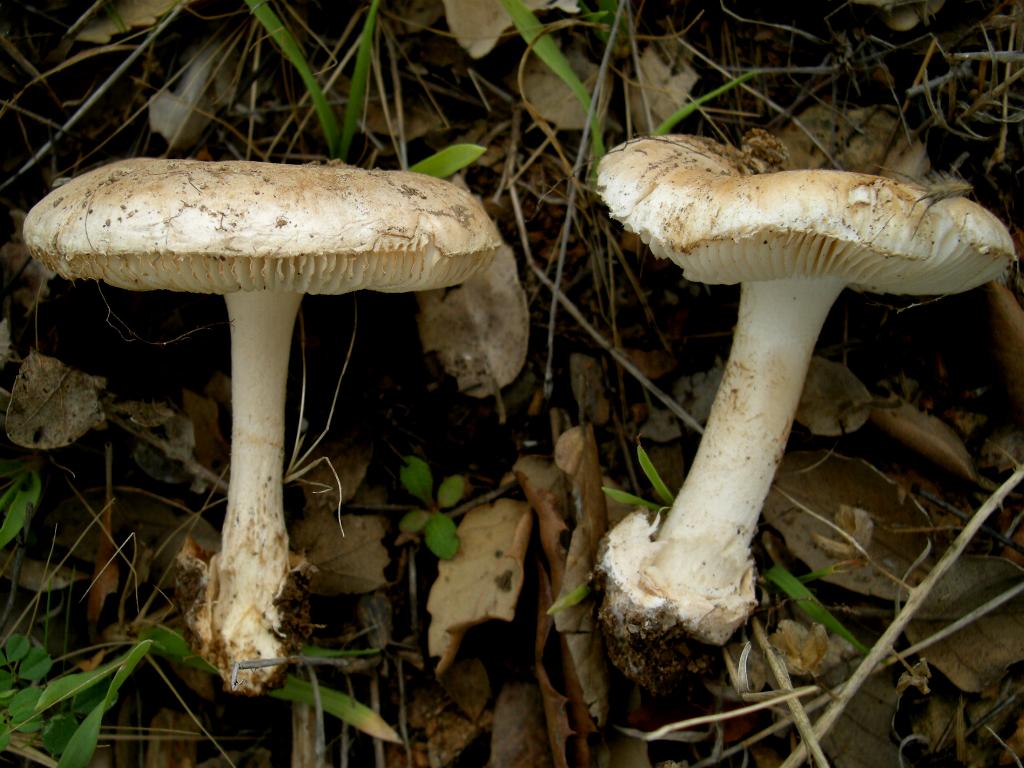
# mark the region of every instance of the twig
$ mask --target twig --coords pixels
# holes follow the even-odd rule
[[[810,750],[814,763],[820,768],[828,768],[829,764],[815,735],[807,713],[799,699],[788,700],[787,705],[792,715],[794,723],[803,740],[803,744]],[[752,621],[754,635],[765,657],[766,661],[778,687],[786,691],[793,691],[791,679],[785,665],[780,662],[775,649],[769,641],[760,620],[755,617]]]
[[[892,650],[897,639],[940,580],[954,564],[989,516],[996,510],[1005,498],[1024,478],[1024,466],[1021,466],[982,505],[932,570],[918,586],[912,590],[905,605],[845,684],[835,700],[815,724],[815,733],[819,739],[824,737],[842,714],[845,708],[879,664]],[[780,768],[797,768],[806,758],[806,747],[801,743]]]
[[[578,176],[589,147],[590,131],[599,99],[625,5],[630,0],[619,0],[597,75],[597,79],[587,112],[576,158],[574,162],[567,195],[566,214],[561,233],[554,282],[554,294],[558,296],[570,236],[575,216],[575,203],[578,187]],[[555,326],[558,302],[553,298],[549,311],[548,321],[547,352],[543,382],[543,391],[546,399],[550,399],[554,387],[553,365]]]
[[[699,434],[703,433],[703,426],[672,398],[653,383],[624,355],[620,352],[591,325],[576,306],[556,287],[554,283],[535,262],[532,256],[517,191],[514,184],[509,187],[510,198],[512,202],[520,235],[521,244],[527,263],[542,284],[552,291],[557,300],[576,321],[620,366],[634,377],[650,394],[667,408],[688,427]]]
[[[159,23],[154,26],[146,37],[107,78],[102,84],[95,89],[76,111],[32,157],[17,171],[0,184],[1,192],[31,169],[52,150],[56,143],[93,108],[114,84],[170,24],[187,4],[179,1],[175,3]]]

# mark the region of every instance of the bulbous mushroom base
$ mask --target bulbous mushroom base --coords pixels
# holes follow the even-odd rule
[[[189,539],[177,557],[176,597],[186,623],[186,640],[197,653],[220,671],[225,690],[238,695],[257,696],[281,684],[285,677],[286,664],[234,671],[236,661],[281,658],[297,652],[301,646],[301,638],[309,633],[306,578],[300,570],[282,574],[281,585],[273,602],[268,608],[258,608],[259,601],[246,601],[248,607],[243,608],[236,602],[234,611],[217,610],[222,597],[220,588],[222,579],[220,555],[211,555]]]
[[[604,577],[605,595],[600,619],[616,666],[631,679],[656,692],[665,688],[666,676],[681,665],[681,672],[690,671],[692,651],[675,660],[672,656],[688,638],[703,644],[721,646],[746,621],[755,606],[753,562],[748,560],[737,578],[727,579],[717,588],[670,590],[657,579],[658,570],[649,567],[666,543],[651,540],[656,528],[643,511],[637,511],[620,522],[606,537],[597,567]]]

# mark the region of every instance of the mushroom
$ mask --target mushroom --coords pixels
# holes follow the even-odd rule
[[[655,255],[677,262],[687,279],[712,284],[741,284],[741,300],[731,353],[694,462],[670,510],[659,523],[638,512],[628,516],[609,534],[600,564],[608,588],[601,616],[620,648],[643,648],[647,639],[689,636],[706,644],[723,644],[746,620],[755,605],[753,564],[750,546],[762,506],[785,448],[813,348],[828,311],[844,287],[882,293],[939,295],[964,291],[1004,275],[1015,254],[1006,228],[989,212],[965,198],[934,200],[921,187],[876,176],[827,170],[770,172],[761,152],[742,151],[699,137],[668,136],[630,141],[607,153],[599,168],[598,187],[613,216],[648,244]],[[624,664],[642,676],[643,653]]]
[[[24,237],[34,257],[67,278],[93,278],[130,290],[160,289],[224,294],[231,326],[233,426],[230,476],[221,550],[206,563],[184,554],[179,586],[195,600],[182,606],[195,647],[228,678],[235,661],[280,657],[293,648],[281,602],[290,574],[288,541],[283,512],[282,476],[284,455],[286,382],[293,325],[303,293],[336,294],[362,289],[395,293],[455,285],[488,264],[501,242],[495,227],[477,200],[449,182],[410,172],[364,170],[352,167],[182,160],[132,159],[97,168],[54,190],[31,210],[24,223]],[[280,670],[263,667],[241,677],[241,691],[254,696],[276,681]]]

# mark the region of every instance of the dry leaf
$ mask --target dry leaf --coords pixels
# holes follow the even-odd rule
[[[780,132],[779,137],[788,150],[790,159],[786,167],[792,169],[809,169],[820,168],[831,164],[807,134],[813,135],[831,154],[841,169],[880,175],[915,179],[924,177],[931,169],[925,146],[916,140],[909,144],[896,110],[886,106],[867,107],[850,111],[840,111],[821,103],[807,109],[798,116],[801,126],[791,122]]]
[[[829,636],[824,627],[816,623],[807,626],[799,622],[788,619],[784,619],[779,622],[777,630],[770,636],[771,644],[784,654],[788,671],[794,675],[818,675],[829,648]]]
[[[12,392],[6,418],[6,428],[9,439],[21,447],[44,450],[67,446],[93,428],[103,423],[104,417],[100,402],[100,395],[106,385],[105,379],[88,375],[67,366],[55,358],[49,357],[32,350],[20,367]]]
[[[501,499],[493,504],[480,506],[469,511],[459,524],[460,550],[453,559],[439,563],[437,579],[431,589],[427,605],[431,618],[428,639],[429,655],[440,657],[436,673],[441,676],[454,660],[463,636],[472,627],[491,619],[512,621],[523,580],[523,563],[532,525],[532,517],[529,506],[523,502]]]
[[[866,680],[858,692],[845,708],[842,715],[821,743],[837,768],[877,768],[881,766],[896,766],[900,764],[900,746],[890,738],[892,720],[896,711],[899,696],[886,675],[873,675]]]
[[[519,458],[513,468],[517,480],[537,517],[540,541],[547,562],[553,591],[560,591],[563,581],[566,553],[562,537],[567,531],[565,501],[566,491],[562,474],[549,458],[527,455]]]
[[[291,548],[297,552],[303,551],[307,561],[317,569],[311,574],[309,590],[314,594],[327,595],[368,593],[389,584],[383,572],[391,560],[382,539],[387,534],[388,522],[384,516],[343,514],[339,520],[333,510],[316,509],[295,523],[290,530]]]
[[[491,689],[489,677],[482,661],[476,657],[457,661],[451,665],[439,681],[453,701],[457,704],[466,716],[475,721],[480,717],[491,697]]]
[[[992,281],[986,287],[989,312],[990,331],[989,342],[992,354],[999,367],[1001,377],[1015,421],[1024,425],[1024,357],[1020,354],[1024,346],[1024,311],[1011,290],[1006,286]]]
[[[964,692],[978,692],[1002,677],[1007,667],[1024,659],[1024,596],[1019,595],[989,613],[969,623],[965,628],[922,651],[922,655]],[[913,643],[920,642],[967,613],[1021,583],[1024,570],[1004,559],[993,557],[969,556],[960,558],[933,589],[906,630],[907,637]]]
[[[300,479],[305,499],[305,509],[307,514],[314,510],[335,514],[340,503],[349,503],[363,483],[373,455],[373,447],[364,430],[357,428],[350,431],[339,440],[321,443],[316,455],[307,460],[315,466]]]
[[[586,110],[563,80],[536,56],[530,56],[523,69],[522,79],[523,97],[539,113],[542,118],[559,130],[582,130],[586,123]],[[588,91],[592,90],[598,67],[588,56],[581,45],[571,44],[564,51],[567,62]]]
[[[157,738],[145,740],[145,749],[144,768],[182,768],[196,765],[198,745],[204,735],[191,716],[179,711],[161,707],[149,722],[149,733],[175,734],[175,738]]]
[[[114,35],[125,33],[136,28],[149,27],[156,23],[157,19],[170,9],[175,4],[173,0],[119,0],[99,14],[82,29],[77,38],[79,41],[106,45]]]
[[[607,396],[606,385],[607,377],[598,360],[591,356],[576,352],[570,354],[570,382],[574,398],[578,406],[581,421],[589,421],[599,426],[606,424],[611,416],[611,404]]]
[[[976,482],[978,478],[972,459],[963,442],[952,428],[936,417],[926,414],[907,402],[897,398],[892,407],[878,407],[871,412],[870,421],[880,430],[938,466],[964,479]]]
[[[88,574],[81,570],[67,566],[59,566],[55,564],[28,558],[23,558],[17,573],[17,585],[29,591],[43,593],[53,590],[61,590],[78,581],[90,578]],[[10,579],[15,564],[13,559],[9,558],[5,562],[4,577]]]
[[[193,425],[192,432],[195,443],[194,454],[197,462],[218,475],[230,461],[230,444],[220,430],[220,415],[218,405],[212,398],[184,389],[182,393],[182,409]]]
[[[495,704],[490,757],[487,768],[549,768],[552,763],[546,728],[543,701],[538,685],[533,682],[512,680],[504,684]]]
[[[866,387],[845,365],[816,356],[811,359],[795,419],[813,434],[821,436],[839,436],[856,431],[868,420],[873,399]]]
[[[651,124],[649,130],[654,129],[688,101],[690,93],[699,78],[696,72],[688,62],[670,54],[661,45],[649,44],[641,53],[639,59],[639,69],[636,75],[637,85],[629,91],[631,111],[637,124],[646,125],[644,101],[650,110]]]
[[[555,449],[555,462],[569,479],[576,520],[568,552],[559,598],[588,582],[595,563],[598,545],[607,529],[607,512],[597,445],[592,426],[570,428],[560,436]],[[598,724],[603,724],[607,719],[609,682],[607,662],[602,635],[597,627],[593,601],[591,597],[575,605],[566,608],[555,615],[555,626],[566,640],[587,710]]]
[[[510,383],[517,377],[525,362],[529,332],[529,317],[525,294],[519,281],[513,251],[506,245],[502,245],[487,271],[475,275],[457,288],[417,293],[420,310],[418,321],[423,350],[436,352],[448,373],[456,377],[460,391],[476,397],[485,397],[496,394],[496,390]]]
[[[188,47],[182,57],[184,68],[173,76],[171,82],[152,97],[149,103],[149,123],[152,131],[163,136],[171,150],[185,150],[196,144],[217,110],[231,95],[231,62],[233,57],[216,38],[210,38],[200,43]]]
[[[449,29],[461,46],[468,51],[471,57],[479,58],[487,54],[494,48],[503,32],[512,27],[512,21],[499,0],[444,0],[445,13]],[[551,3],[544,0],[524,0],[524,5],[532,10],[557,8],[566,13],[575,13],[579,10],[574,0],[557,0]]]
[[[870,518],[872,533],[865,548],[868,560],[853,546],[849,551],[858,553],[858,558],[826,574],[824,580],[862,594],[895,600],[902,592],[895,578],[910,578],[911,586],[924,575],[920,567],[908,577],[906,572],[927,547],[927,540],[919,530],[929,524],[921,510],[904,497],[897,486],[865,462],[826,452],[797,452],[786,455],[778,471],[773,488],[764,507],[764,519],[782,533],[790,551],[812,570],[827,568],[846,558],[838,558],[818,543],[825,539],[852,545],[858,524],[845,536],[839,517],[843,506],[861,511]],[[862,532],[868,521],[859,522]]]

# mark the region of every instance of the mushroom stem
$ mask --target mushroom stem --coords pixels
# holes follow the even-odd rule
[[[656,538],[643,570],[649,589],[675,604],[681,618],[700,641],[721,644],[745,621],[754,605],[753,572],[750,544],[765,499],[784,451],[814,346],[829,310],[846,283],[842,278],[795,278],[743,283],[737,326],[730,356],[695,461]]]
[[[232,389],[232,448],[227,510],[222,531],[222,550],[210,562],[210,638],[215,661],[226,674],[235,661],[282,656],[281,616],[275,604],[289,574],[288,537],[284,521],[282,479],[284,455],[286,382],[293,326],[302,297],[300,293],[261,291],[225,295],[231,325]],[[255,688],[276,672],[272,669],[254,670],[243,682]]]

